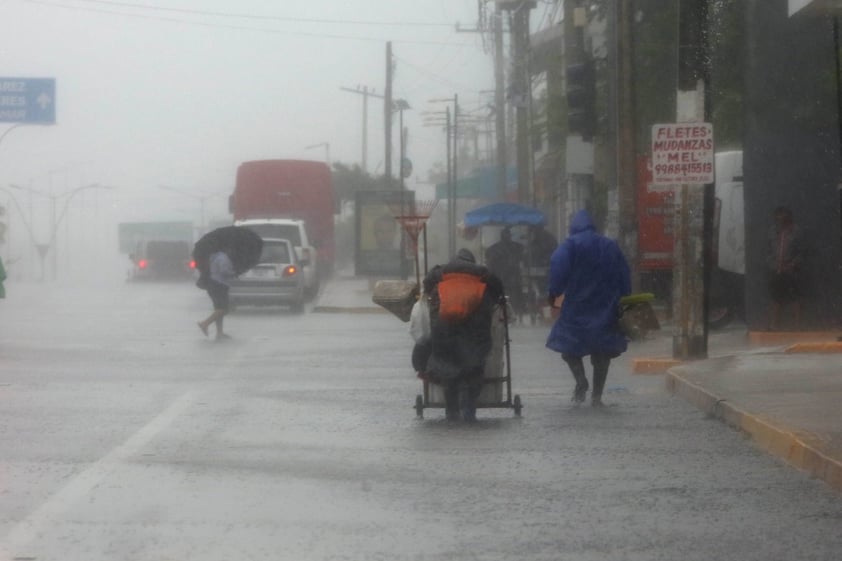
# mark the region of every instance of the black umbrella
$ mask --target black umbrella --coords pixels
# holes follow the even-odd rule
[[[211,254],[225,250],[232,262],[236,275],[241,274],[258,264],[263,246],[263,241],[258,234],[247,228],[232,226],[226,226],[214,230],[206,234],[196,242],[193,251],[193,258],[200,273],[200,278],[196,285],[201,288],[205,288],[209,272],[209,262]]]

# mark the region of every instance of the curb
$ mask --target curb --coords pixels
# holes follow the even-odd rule
[[[784,352],[789,353],[820,353],[825,354],[842,353],[842,342],[805,342],[803,343],[796,343],[786,348]]]
[[[674,395],[681,397],[696,406],[705,413],[747,434],[765,451],[783,459],[790,464],[824,481],[834,489],[842,492],[842,461],[829,457],[811,442],[814,438],[804,434],[800,435],[781,426],[776,426],[774,420],[750,413],[723,399],[682,377],[679,369],[672,369],[667,373],[666,382],[667,390]]]
[[[673,367],[679,366],[684,363],[680,360],[669,358],[634,358],[632,361],[632,373],[640,375],[658,375],[663,374]]]
[[[798,332],[751,331],[748,331],[748,342],[753,345],[773,346],[784,345],[790,345],[802,343],[821,343],[836,342],[840,333],[833,331],[820,331],[812,332],[808,331]]]

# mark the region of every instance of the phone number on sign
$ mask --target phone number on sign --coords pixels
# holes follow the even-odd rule
[[[705,163],[695,163],[673,164],[657,164],[654,166],[654,170],[657,175],[676,175],[699,174],[708,174],[713,172],[713,164],[709,162]]]

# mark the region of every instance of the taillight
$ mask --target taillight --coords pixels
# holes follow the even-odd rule
[[[145,269],[147,267],[148,263],[145,259],[141,259],[138,263],[138,267],[141,269]]]
[[[191,269],[195,269],[196,267],[196,262],[195,260],[191,260],[189,263],[189,268]]]
[[[284,269],[283,274],[284,277],[292,276],[298,273],[298,268],[294,265],[289,265]]]

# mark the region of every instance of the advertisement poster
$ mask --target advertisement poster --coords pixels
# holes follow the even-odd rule
[[[651,183],[659,185],[702,185],[714,182],[714,147],[713,126],[708,123],[675,123],[653,125],[652,134],[652,176]]]
[[[675,199],[673,186],[655,185],[652,180],[652,169],[650,157],[643,156],[638,159],[638,238],[639,268],[643,270],[652,270],[671,269],[673,264],[673,257],[674,235],[673,231]]]
[[[414,201],[414,193],[406,191],[363,191],[356,194],[356,250],[355,271],[357,275],[387,278],[405,278],[408,274],[408,262],[406,256],[407,241],[405,231],[396,217],[403,213],[410,214]]]

